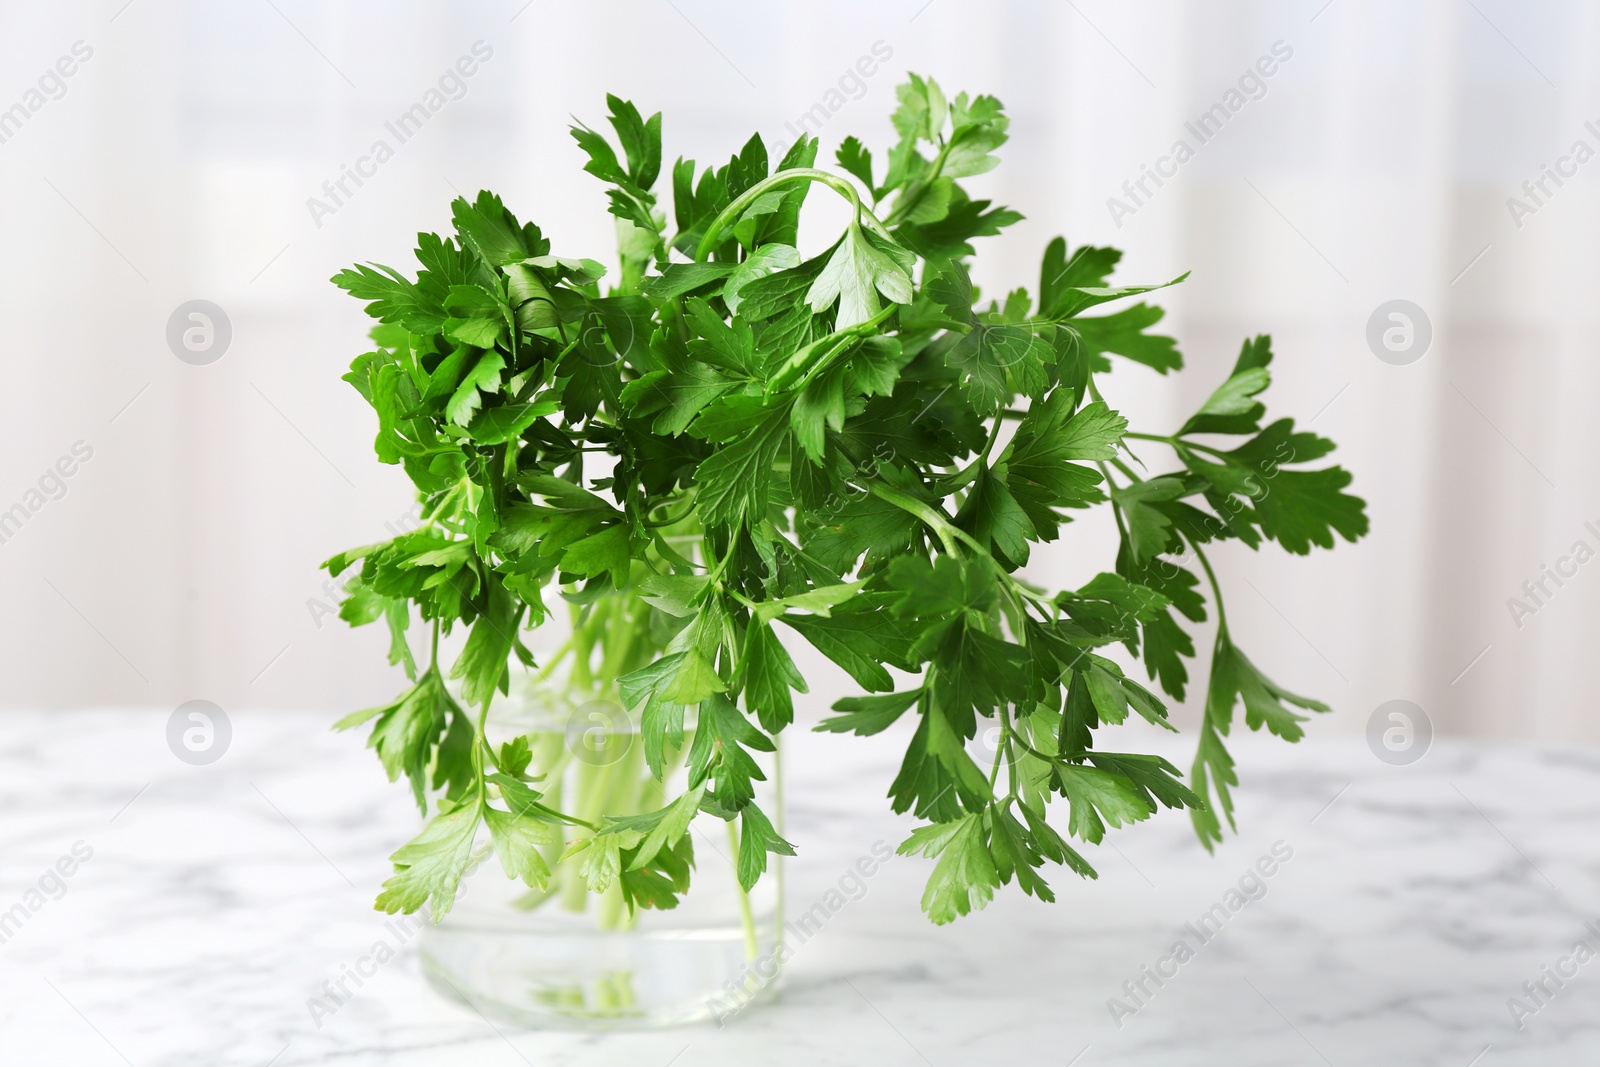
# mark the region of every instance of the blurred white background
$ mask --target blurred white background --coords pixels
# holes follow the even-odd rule
[[[21,102],[0,144],[0,303],[7,325],[0,409],[0,510],[24,502],[61,456],[93,454],[0,548],[0,651],[7,706],[170,706],[198,697],[224,706],[343,709],[375,703],[400,688],[378,634],[317,616],[326,594],[316,564],[337,549],[387,536],[413,506],[404,475],[372,458],[373,414],[339,376],[362,347],[367,319],[327,278],[349,262],[375,260],[409,269],[414,232],[447,227],[451,197],[489,187],[546,230],[559,253],[613,259],[603,192],[565,131],[572,115],[598,124],[608,90],[664,112],[668,156],[723,160],[757,129],[772,143],[877,45],[893,55],[821,129],[825,157],[849,133],[885,145],[894,86],[907,69],[1005,100],[1014,120],[1002,167],[973,185],[1028,219],[981,248],[977,277],[989,287],[1033,285],[1049,237],[1124,247],[1123,280],[1191,279],[1162,300],[1192,370],[1176,382],[1132,366],[1109,382],[1108,397],[1143,429],[1168,433],[1217,384],[1247,334],[1272,332],[1278,357],[1268,408],[1335,438],[1373,520],[1370,540],[1304,559],[1238,548],[1219,554],[1237,640],[1272,676],[1337,707],[1323,731],[1358,731],[1382,701],[1416,700],[1444,734],[1594,739],[1600,564],[1582,567],[1533,614],[1514,621],[1507,601],[1581,539],[1600,550],[1600,419],[1596,418],[1597,161],[1530,200],[1521,187],[1583,142],[1600,150],[1600,11],[1594,2],[1299,0],[1278,3],[904,2],[378,2],[109,0],[94,3],[0,4],[0,110]],[[1290,53],[1254,98],[1134,213],[1114,219],[1106,201],[1160,157],[1273,46]],[[316,218],[307,203],[360,157],[476,43],[491,55],[443,108],[331,214]],[[225,357],[207,367],[181,363],[164,339],[169,315],[191,298],[220,304],[234,331]],[[1397,297],[1416,302],[1432,321],[1431,348],[1407,367],[1380,362],[1364,338],[1373,309]],[[1035,560],[1033,576],[1061,585],[1110,565],[1108,530],[1082,523]],[[1510,196],[1537,209],[1513,219]]]

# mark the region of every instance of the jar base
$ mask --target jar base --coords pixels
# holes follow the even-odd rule
[[[646,1030],[726,1019],[777,994],[779,953],[772,938],[761,937],[753,963],[742,928],[715,929],[698,928],[609,931],[562,929],[563,924],[515,929],[453,924],[426,927],[418,941],[423,974],[438,992],[495,1019],[529,1029],[578,1030]],[[764,931],[774,928],[770,921],[759,925]]]

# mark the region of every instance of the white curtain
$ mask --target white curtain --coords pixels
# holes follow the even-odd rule
[[[108,0],[92,5],[4,5],[0,90],[1,304],[7,325],[0,421],[0,511],[19,504],[0,544],[0,649],[8,705],[172,705],[197,697],[224,705],[341,708],[374,702],[396,688],[378,637],[323,617],[320,559],[408,522],[412,504],[404,477],[371,457],[372,414],[338,376],[364,340],[362,313],[325,279],[359,259],[408,266],[413,232],[447,226],[450,197],[492,187],[570,253],[610,258],[603,197],[564,130],[571,116],[600,120],[608,90],[665,112],[668,150],[703,160],[727,157],[754,129],[779,142],[802,116],[822,117],[825,152],[849,133],[883,144],[895,84],[908,68],[1006,101],[1014,122],[1002,169],[974,184],[1028,219],[983,247],[977,277],[991,289],[1032,284],[1050,236],[1125,248],[1122,277],[1149,281],[1194,272],[1164,300],[1191,370],[1177,381],[1127,367],[1106,388],[1140,427],[1167,432],[1216,385],[1246,335],[1270,331],[1278,354],[1269,407],[1334,438],[1372,517],[1370,538],[1304,559],[1237,549],[1219,554],[1238,642],[1279,681],[1334,703],[1333,729],[1360,731],[1376,705],[1398,696],[1421,704],[1442,734],[1592,739],[1600,581],[1595,342],[1600,124],[1597,6],[1584,2],[1306,0],[1292,3],[930,2],[748,4],[707,0],[419,4]],[[233,332],[226,354],[206,366],[180,361],[166,340],[173,310],[197,298],[223,308]],[[1368,348],[1368,317],[1396,298],[1423,309],[1433,341],[1419,362],[1391,366]],[[1032,574],[1055,584],[1080,581],[1110,561],[1109,528],[1088,521],[1037,559]]]

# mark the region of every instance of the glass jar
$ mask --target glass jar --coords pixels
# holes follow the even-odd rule
[[[533,1029],[639,1029],[723,1019],[775,993],[782,957],[782,868],[776,855],[762,880],[747,894],[739,885],[735,869],[737,846],[733,824],[701,812],[690,825],[695,861],[690,888],[673,910],[629,909],[615,883],[601,895],[590,891],[581,876],[582,854],[558,863],[562,846],[553,846],[547,858],[552,874],[547,890],[535,891],[506,877],[484,841],[478,863],[465,875],[455,907],[437,924],[427,923],[418,942],[422,968],[436,989],[491,1016]],[[491,707],[487,733],[495,747],[520,735],[527,737],[534,757],[529,769],[550,806],[598,826],[605,818],[654,811],[684,791],[687,773],[682,764],[693,735],[693,712],[675,762],[670,757],[664,783],[650,775],[637,722],[615,701],[523,679]],[[754,753],[768,779],[757,783],[757,800],[783,832],[778,754]],[[570,827],[566,844],[590,834],[581,827]]]

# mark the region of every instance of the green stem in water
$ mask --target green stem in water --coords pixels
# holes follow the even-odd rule
[[[782,746],[781,733],[774,737],[773,768],[774,802],[776,809],[774,816],[775,830],[781,838],[784,834],[784,795],[781,750]],[[774,857],[769,875],[776,880],[775,941],[775,950],[781,953],[784,931],[781,920],[784,913],[784,881],[782,875],[782,857]]]
[[[561,645],[546,664],[534,677],[534,682],[541,682],[547,679],[554,670],[567,656],[573,652],[573,643],[570,638]]]
[[[737,857],[739,853],[739,840],[733,823],[730,819],[726,824],[730,850],[730,856],[734,864],[734,878],[743,929],[747,962],[754,962],[759,954],[759,943],[749,896],[737,876]]]
[[[604,802],[605,814],[636,814],[646,810],[640,803],[640,794],[644,779],[649,777],[642,765],[642,745],[637,737],[626,737],[629,747],[613,765],[618,771],[611,777]],[[604,930],[618,930],[632,928],[638,913],[629,909],[622,896],[620,884],[613,884],[598,900],[597,925]],[[608,744],[620,741],[623,737],[613,734],[608,739]]]

